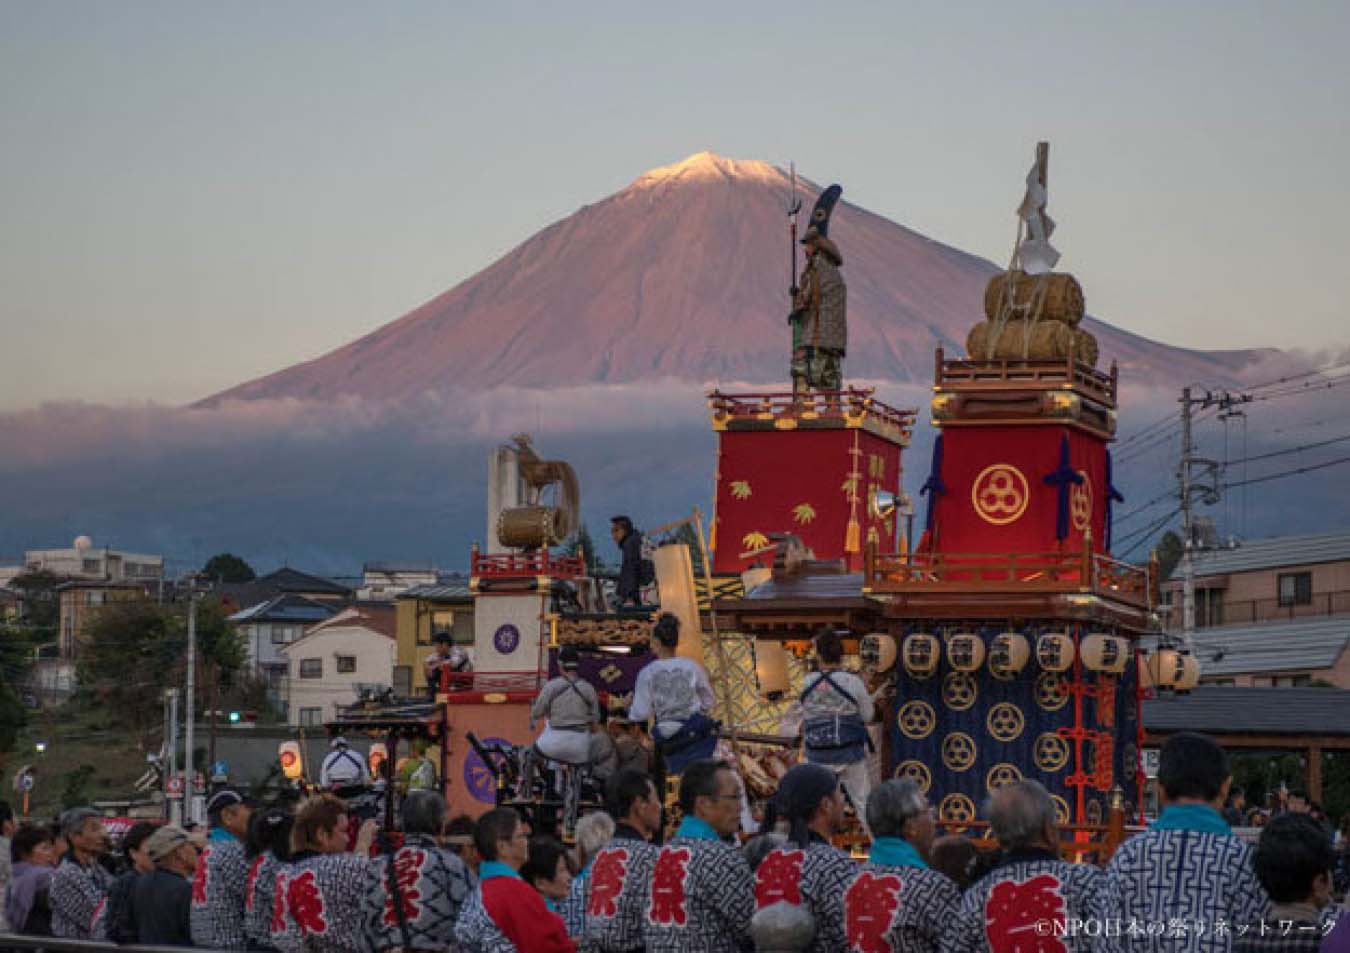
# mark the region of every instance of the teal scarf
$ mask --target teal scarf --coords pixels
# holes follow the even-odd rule
[[[907,841],[898,837],[883,836],[875,839],[872,845],[869,858],[871,863],[886,866],[928,868],[915,847]]]
[[[710,825],[695,816],[688,815],[683,818],[675,836],[699,840],[721,841],[721,837],[717,833]]]
[[[1232,831],[1229,825],[1215,809],[1206,804],[1188,803],[1167,806],[1158,819],[1151,826],[1151,830],[1183,830],[1222,835],[1231,835]]]

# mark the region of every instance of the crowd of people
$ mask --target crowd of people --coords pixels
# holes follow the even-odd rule
[[[1233,834],[1222,814],[1232,780],[1226,753],[1209,737],[1182,733],[1163,745],[1159,775],[1166,805],[1156,823],[1122,843],[1105,867],[1062,860],[1054,803],[1042,785],[1026,779],[997,789],[986,807],[997,853],[979,852],[967,836],[941,837],[926,793],[910,779],[890,780],[871,790],[864,807],[871,843],[864,861],[832,846],[847,817],[840,771],[806,761],[785,775],[758,831],[743,841],[741,780],[728,762],[702,757],[686,764],[678,780],[679,823],[663,838],[664,801],[651,775],[622,769],[608,779],[605,808],[580,819],[572,848],[532,830],[516,810],[496,807],[475,820],[450,817],[441,793],[412,789],[401,804],[401,832],[381,835],[374,821],[357,824],[344,800],[325,792],[289,808],[258,808],[238,790],[223,788],[209,799],[206,840],[175,825],[136,824],[121,840],[127,870],[115,877],[105,862],[110,843],[93,809],[67,810],[56,827],[15,826],[7,808],[0,812],[13,861],[2,910],[11,931],[70,939],[287,953],[454,951],[485,953],[801,951],[1051,953],[1055,951],[1350,951],[1350,916],[1340,917],[1333,872],[1336,860],[1328,830],[1307,814],[1289,810],[1270,819],[1254,847]]]

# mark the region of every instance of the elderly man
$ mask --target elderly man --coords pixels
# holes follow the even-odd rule
[[[749,946],[748,924],[755,910],[755,893],[752,875],[744,857],[728,841],[740,828],[741,789],[739,779],[728,762],[704,758],[687,766],[680,780],[679,803],[684,816],[675,836],[658,854],[650,878],[643,928],[644,946],[648,953],[681,953],[695,949],[704,953],[735,953]]]
[[[135,942],[152,946],[192,946],[191,918],[192,878],[199,862],[197,848],[183,829],[176,825],[166,825],[156,830],[145,842],[144,849],[154,868],[138,878],[131,892],[130,911],[135,933]]]
[[[589,895],[586,908],[586,935],[591,947],[601,953],[630,953],[643,950],[642,927],[648,883],[659,849],[650,843],[661,827],[662,804],[654,783],[645,773],[624,769],[611,778],[606,789],[606,810],[616,821],[614,838],[596,854],[591,866]]]
[[[410,953],[415,950],[443,950],[454,946],[453,926],[470,892],[468,875],[461,859],[436,843],[446,821],[446,802],[438,792],[413,790],[405,799],[402,810],[404,841],[396,852],[379,856],[366,871],[362,913],[367,948],[376,951],[401,949]]]
[[[69,850],[53,874],[49,895],[52,919],[52,934],[60,939],[90,940],[113,878],[97,860],[108,848],[108,836],[99,814],[90,806],[69,809],[60,816],[60,828],[69,845]]]
[[[1263,829],[1254,856],[1254,865],[1257,876],[1273,903],[1269,919],[1248,925],[1234,943],[1234,953],[1317,953],[1326,934],[1337,917],[1332,890],[1332,867],[1334,854],[1324,827],[1306,814],[1288,813],[1275,818]]]
[[[755,897],[758,912],[781,902],[808,908],[815,922],[814,938],[806,949],[821,953],[847,948],[841,905],[844,890],[858,869],[849,856],[831,845],[830,838],[844,827],[845,801],[839,779],[830,768],[805,762],[790,769],[781,780],[772,806],[778,817],[788,822],[788,843],[770,852],[756,868]],[[773,825],[770,817],[765,827]]]
[[[216,791],[207,802],[209,831],[206,850],[198,862],[193,882],[191,919],[193,942],[198,946],[223,950],[243,950],[248,946],[245,931],[245,897],[249,864],[244,845],[253,807],[239,790],[227,787]]]
[[[873,838],[869,860],[845,888],[842,906],[842,932],[848,949],[896,953],[935,953],[956,918],[961,898],[959,889],[947,876],[929,868],[926,860],[932,847],[936,830],[931,807],[919,786],[910,779],[889,780],[871,793],[865,812]]]
[[[576,946],[568,937],[562,917],[548,909],[542,897],[522,879],[519,872],[529,857],[529,829],[514,809],[498,808],[481,815],[474,827],[474,843],[483,859],[479,868],[479,885],[470,895],[453,931],[464,953],[574,953]]]
[[[1212,925],[1222,922],[1229,925],[1259,922],[1269,916],[1269,898],[1256,878],[1252,864],[1252,848],[1235,836],[1219,812],[1232,781],[1228,757],[1221,747],[1207,736],[1184,732],[1171,736],[1161,748],[1158,778],[1166,807],[1150,829],[1119,846],[1106,869],[1122,922],[1155,923],[1185,922],[1207,924],[1203,930],[1192,929],[1179,936],[1126,935],[1118,940],[1122,948],[1135,953],[1226,953],[1231,950],[1236,930],[1217,931]]]
[[[1118,938],[1102,936],[1102,928],[1113,914],[1106,879],[1098,868],[1059,860],[1055,804],[1042,784],[1027,779],[997,789],[989,800],[989,819],[992,831],[1005,853],[1001,864],[970,887],[963,897],[947,948],[960,953],[994,953],[1037,948],[1035,940],[1060,926],[1066,935],[1056,938],[1064,951],[1118,950]],[[1096,924],[1099,928],[1075,933],[1066,926],[1079,922]]]

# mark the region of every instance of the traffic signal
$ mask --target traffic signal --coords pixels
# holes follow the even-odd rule
[[[228,713],[228,720],[230,724],[238,724],[242,719],[242,713],[237,710],[233,710]]]

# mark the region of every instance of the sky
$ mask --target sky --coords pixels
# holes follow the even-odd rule
[[[1064,262],[1085,284],[1090,310],[1117,325],[1170,343],[1208,348],[1262,346],[1337,349],[1350,344],[1350,229],[1350,109],[1350,5],[1343,3],[1213,3],[491,4],[323,2],[0,2],[0,411],[57,401],[178,404],[323,353],[383,324],[477,272],[542,227],[623,187],[644,171],[701,150],[787,164],[814,180],[843,182],[849,200],[951,245],[1002,262],[1011,251],[1015,206],[1036,140],[1051,140],[1050,205]]]

